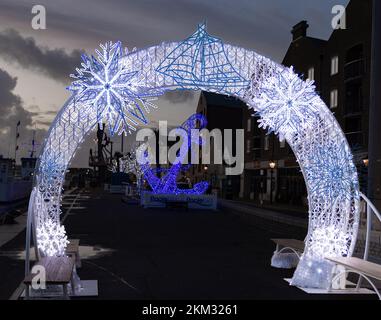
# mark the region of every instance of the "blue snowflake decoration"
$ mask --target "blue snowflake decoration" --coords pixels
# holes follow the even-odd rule
[[[301,128],[312,125],[315,121],[319,119],[319,99],[315,92],[315,87],[310,80],[304,81],[295,74],[292,67],[284,69],[268,79],[261,88],[258,95],[254,100],[252,106],[257,111],[256,115],[260,117],[259,121],[259,127],[268,128],[269,133],[274,132],[280,135],[280,138],[287,137],[292,133],[298,132]]]
[[[310,182],[309,184],[312,194],[326,199],[331,201],[339,197],[343,199],[351,200],[352,196],[357,184],[356,168],[354,165],[348,166],[348,165],[352,160],[352,156],[346,143],[345,142],[335,143],[339,139],[334,139],[327,144],[317,146],[314,151],[310,154],[307,165],[305,167],[306,179]]]
[[[54,152],[46,152],[48,153],[44,153],[40,159],[39,171],[43,173],[43,177],[49,185],[53,185],[59,178],[60,176],[64,175],[65,169],[64,165],[62,165],[60,155]]]
[[[244,91],[249,85],[249,81],[239,74],[232,65],[227,56],[222,39],[210,36],[206,30],[206,24],[200,24],[195,33],[180,43],[172,52],[167,55],[157,69],[158,72],[173,78],[178,85],[185,89],[191,88],[195,90],[209,89],[211,91],[230,94],[238,94]]]
[[[108,124],[111,136],[117,132],[131,133],[140,123],[144,124],[148,123],[144,111],[148,113],[150,107],[156,107],[150,102],[163,93],[162,90],[155,89],[147,87],[139,71],[131,71],[120,62],[123,55],[122,51],[121,42],[113,43],[109,42],[104,45],[100,45],[102,51],[96,50],[98,59],[93,56],[82,55],[82,68],[76,68],[77,74],[70,76],[76,80],[67,88],[75,93],[75,102],[80,104],[83,107],[87,106],[94,109],[99,123],[105,120]]]
[[[52,200],[57,197],[55,192],[56,188],[61,186],[62,180],[65,174],[65,166],[62,162],[59,152],[49,151],[44,153],[40,158],[40,162],[37,175],[37,180],[39,185],[38,189],[43,198],[45,202],[54,201]],[[50,210],[59,208],[59,206],[53,206]]]

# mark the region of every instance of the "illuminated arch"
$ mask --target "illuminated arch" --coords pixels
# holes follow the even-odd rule
[[[73,156],[85,137],[99,122],[106,121],[111,133],[120,132],[130,133],[140,124],[147,122],[146,115],[154,106],[152,100],[169,90],[201,90],[234,96],[244,101],[260,117],[259,126],[274,132],[287,141],[295,154],[305,179],[308,193],[309,211],[309,225],[305,251],[294,275],[293,283],[306,286],[324,286],[330,274],[330,265],[324,261],[323,256],[352,255],[359,225],[359,188],[356,170],[346,138],[335,118],[316,93],[313,82],[301,80],[292,69],[278,64],[254,52],[223,43],[221,39],[209,35],[203,23],[191,36],[181,42],[164,43],[143,50],[123,51],[120,43],[106,43],[97,54],[97,58],[83,56],[83,63],[74,76],[75,80],[69,88],[73,93],[57,115],[48,132],[36,171],[35,184],[30,198],[27,229],[27,251],[32,227],[39,252],[44,255],[62,254],[66,245],[65,229],[60,224],[61,193],[65,172]]]

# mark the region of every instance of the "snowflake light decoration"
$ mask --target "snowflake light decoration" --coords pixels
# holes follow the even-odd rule
[[[51,219],[48,219],[38,227],[37,230],[37,243],[38,247],[44,256],[61,256],[65,254],[65,249],[69,241],[68,241],[64,227],[55,222]]]
[[[313,253],[315,257],[326,258],[324,257],[347,256],[348,254],[349,246],[351,241],[349,236],[347,233],[340,230],[331,225],[327,227],[320,227],[315,229],[312,233],[310,240],[311,244],[309,248]]]
[[[330,255],[349,255],[353,253],[360,217],[360,202],[357,175],[345,136],[331,111],[318,96],[311,81],[303,81],[294,73],[292,68],[286,68],[252,51],[227,44],[220,39],[208,34],[205,25],[201,24],[193,35],[180,42],[167,42],[141,50],[122,53],[120,42],[103,44],[95,57],[82,55],[83,63],[74,76],[75,80],[69,88],[73,93],[52,124],[40,159],[28,212],[28,219],[37,223],[27,225],[28,231],[36,225],[37,247],[49,255],[62,254],[66,243],[63,227],[59,226],[62,198],[62,191],[65,169],[89,131],[99,122],[107,122],[111,133],[129,133],[139,125],[147,122],[146,113],[156,106],[151,102],[165,90],[187,89],[192,90],[202,90],[236,96],[253,108],[261,118],[260,126],[278,134],[281,139],[285,138],[294,152],[306,180],[309,205],[309,232],[306,241],[306,250],[295,272],[292,283],[307,287],[323,286],[328,283],[331,266],[323,259],[319,258],[319,252],[325,251]],[[205,181],[187,190],[178,189],[176,185],[177,174],[188,167],[176,164],[164,171],[159,179],[156,170],[143,163],[142,168],[153,190],[167,190],[174,193],[203,193],[207,186]],[[30,248],[30,240],[28,236],[26,248]]]
[[[61,187],[62,180],[65,174],[65,167],[60,158],[60,153],[50,150],[45,151],[40,158],[40,162],[36,177],[39,182],[38,189],[38,194],[41,199],[43,199],[40,204],[40,210],[44,209],[43,211],[52,215],[56,213],[61,214],[60,206],[54,202],[62,198],[56,191]]]
[[[266,80],[258,92],[251,105],[257,111],[256,114],[260,117],[259,126],[265,129],[268,128],[270,132],[274,131],[277,134],[279,134],[281,139],[284,137],[290,137],[290,134],[297,132],[302,127],[310,125],[318,118],[319,109],[317,103],[319,99],[315,92],[315,87],[310,80],[304,81],[295,74],[292,67],[282,70]]]
[[[135,130],[139,123],[147,124],[147,120],[144,111],[148,113],[150,107],[157,108],[151,101],[164,92],[160,89],[149,88],[138,70],[131,70],[120,62],[122,55],[122,51],[121,42],[113,43],[109,42],[104,45],[100,45],[102,51],[96,50],[98,60],[93,56],[82,55],[83,62],[81,68],[77,68],[77,74],[70,76],[76,80],[67,88],[76,94],[75,101],[83,107],[86,106],[95,110],[99,124],[106,119],[112,136],[116,132],[130,133]]]
[[[350,200],[353,196],[353,191],[354,187],[357,183],[356,169],[354,165],[348,167],[347,163],[352,161],[352,156],[345,143],[334,143],[338,140],[335,138],[330,141],[326,144],[317,146],[310,154],[308,158],[308,162],[305,165],[306,178],[309,182],[311,192],[316,196],[320,196],[329,200],[334,200],[339,197]]]
[[[63,165],[60,163],[60,159],[59,154],[53,151],[51,152],[45,152],[40,159],[40,171],[44,173],[43,177],[48,184],[54,184],[60,175],[63,175],[65,170]]]

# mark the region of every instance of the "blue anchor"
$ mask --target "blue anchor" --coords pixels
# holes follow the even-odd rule
[[[181,146],[180,155],[169,169],[166,170],[166,174],[161,178],[159,178],[155,175],[162,170],[152,169],[148,163],[141,165],[142,171],[146,180],[152,189],[153,193],[158,194],[158,193],[169,194],[194,194],[199,195],[205,193],[208,188],[209,184],[208,182],[204,181],[197,183],[191,189],[182,189],[178,188],[176,183],[178,175],[183,171],[189,169],[190,165],[182,165],[184,159],[188,154],[185,149],[191,149],[192,143],[200,145],[203,143],[201,138],[197,139],[199,141],[193,141],[191,130],[197,128],[202,129],[206,127],[207,121],[205,117],[201,114],[193,114],[179,127],[177,129],[183,130],[187,133],[188,139],[188,144],[184,144]]]

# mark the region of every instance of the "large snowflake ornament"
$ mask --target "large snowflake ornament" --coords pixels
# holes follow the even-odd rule
[[[44,201],[42,205],[48,207],[46,211],[52,213],[55,212],[60,213],[59,207],[53,203],[61,197],[59,191],[62,186],[62,179],[65,174],[65,166],[59,152],[57,152],[50,150],[45,151],[40,158],[40,162],[37,174],[38,186],[39,194]]]
[[[352,163],[352,156],[348,146],[345,142],[336,143],[337,139],[335,138],[326,144],[317,146],[309,153],[308,162],[305,163],[305,168],[306,178],[309,184],[312,195],[324,198],[327,200],[332,201],[339,197],[343,199],[351,200],[356,184],[358,183],[356,169],[354,165],[347,165]]]
[[[259,127],[266,129],[270,132],[274,132],[282,137],[290,137],[290,133],[295,133],[301,128],[311,124],[317,119],[320,100],[315,92],[315,87],[312,80],[302,81],[291,67],[276,73],[272,76],[268,78],[257,92],[251,105],[257,112],[257,115],[260,116]]]
[[[37,244],[39,249],[40,249],[44,256],[63,256],[65,252],[65,249],[68,243],[69,243],[64,227],[55,222],[51,219],[48,219],[38,227],[36,232],[37,238]]]
[[[46,152],[41,156],[39,170],[44,173],[43,178],[50,184],[56,183],[55,182],[55,181],[59,176],[64,174],[65,168],[65,167],[62,163],[59,153],[53,152],[55,151],[49,151],[51,152]]]
[[[310,241],[309,253],[316,257],[324,258],[327,257],[347,256],[348,254],[351,236],[347,233],[340,230],[331,225],[332,226],[316,228],[312,233]]]
[[[162,90],[147,86],[143,76],[140,71],[131,70],[131,67],[121,63],[123,52],[120,42],[113,43],[109,42],[104,45],[100,45],[102,51],[96,50],[97,58],[93,56],[82,55],[82,68],[76,68],[77,74],[70,76],[76,80],[67,88],[75,93],[75,102],[84,108],[89,107],[93,109],[96,114],[99,123],[105,120],[108,124],[112,136],[115,132],[124,133],[131,133],[140,123],[145,124],[148,122],[144,113],[149,113],[151,107],[156,108],[152,101],[156,99],[159,95],[163,94]]]

